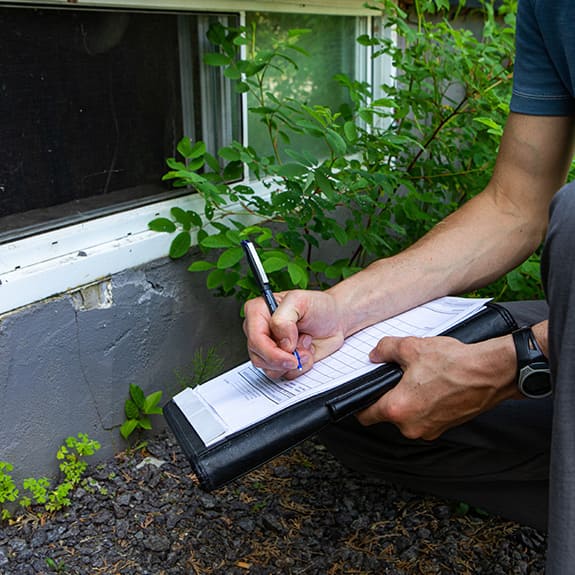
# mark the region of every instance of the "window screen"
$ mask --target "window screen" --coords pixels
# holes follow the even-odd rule
[[[0,8],[0,239],[30,230],[44,229],[124,209],[129,206],[162,198],[172,192],[160,179],[166,171],[165,158],[175,155],[176,144],[184,134],[200,140],[206,119],[223,113],[220,102],[212,100],[202,107],[202,96],[211,98],[210,81],[201,64],[202,40],[197,35],[211,17],[150,12]],[[229,137],[237,136],[238,126],[228,126]],[[239,109],[239,100],[232,104]]]

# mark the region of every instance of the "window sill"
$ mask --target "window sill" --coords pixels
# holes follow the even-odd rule
[[[0,314],[8,312],[30,304],[89,284],[129,268],[136,267],[167,256],[172,235],[154,232],[148,229],[148,222],[158,216],[169,216],[170,208],[177,206],[187,209],[201,210],[201,198],[196,195],[189,195],[82,223],[6,244],[0,245]]]
[[[137,267],[168,256],[170,244],[175,235],[150,231],[147,223],[156,217],[170,217],[171,208],[176,207],[203,213],[203,199],[197,194],[190,194],[97,219],[0,245],[0,315],[45,299],[75,290],[130,268]],[[263,182],[251,182],[250,185],[258,195],[265,197],[270,193]],[[238,215],[239,207],[233,218],[243,220],[245,224],[256,223],[258,219],[248,214]],[[234,206],[230,206],[231,212],[235,211]]]

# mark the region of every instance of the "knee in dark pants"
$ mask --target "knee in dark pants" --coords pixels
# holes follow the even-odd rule
[[[544,285],[547,289],[551,269],[553,265],[559,265],[566,257],[569,262],[575,248],[575,181],[564,186],[554,197],[550,205],[548,230],[543,253],[541,270]]]
[[[549,230],[554,229],[558,223],[558,232],[565,229],[572,230],[575,223],[575,182],[571,182],[556,193],[551,203],[549,215],[550,220],[549,225]]]

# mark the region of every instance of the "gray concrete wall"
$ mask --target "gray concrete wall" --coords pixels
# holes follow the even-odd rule
[[[118,429],[125,419],[123,409],[130,383],[137,383],[148,393],[162,389],[164,393],[163,402],[181,389],[174,371],[187,372],[195,350],[214,348],[229,368],[247,359],[238,301],[226,298],[217,298],[206,290],[204,275],[186,272],[186,263],[163,260],[138,269],[127,270],[95,285],[23,308],[0,317],[0,460],[14,464],[13,476],[18,481],[25,477],[56,476],[58,470],[55,453],[67,437],[82,432],[102,442],[102,448],[91,462],[109,456],[127,447]],[[164,424],[162,418],[155,418],[156,430]]]

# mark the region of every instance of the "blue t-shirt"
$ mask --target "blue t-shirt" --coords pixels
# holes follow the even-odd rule
[[[519,0],[516,39],[516,58],[514,66],[514,78],[511,111],[520,113],[539,115],[568,115],[575,114],[575,0]]]

